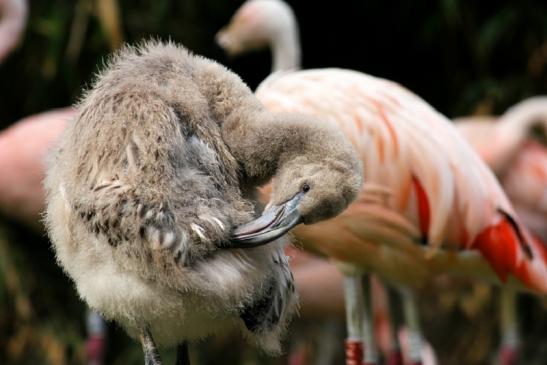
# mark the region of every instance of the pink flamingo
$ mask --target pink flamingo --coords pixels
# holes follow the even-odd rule
[[[543,145],[531,140],[525,143],[520,149],[518,154],[513,160],[509,168],[502,177],[501,181],[505,191],[512,202],[520,216],[528,227],[545,242],[547,242],[547,148]]]
[[[547,293],[547,253],[544,247],[523,227],[493,174],[464,140],[449,121],[412,93],[394,83],[351,71],[334,69],[295,72],[270,77],[257,89],[257,96],[271,110],[312,114],[336,122],[363,157],[365,184],[360,198],[337,218],[316,225],[300,227],[294,232],[305,247],[322,253],[338,261],[345,275],[349,356],[359,352],[352,351],[356,342],[365,336],[365,349],[373,350],[370,331],[362,331],[360,310],[361,276],[366,270],[376,272],[389,281],[410,287],[420,286],[436,274],[445,273],[465,276],[543,293]],[[411,362],[420,363],[419,346],[411,345]],[[374,352],[366,351],[365,363],[376,363]],[[411,300],[405,300],[405,307],[408,312],[416,312]],[[348,360],[347,364],[360,363],[358,357]],[[411,342],[419,342],[419,338],[411,336]],[[408,299],[412,298],[411,291],[405,291]],[[409,329],[416,330],[416,322]]]
[[[216,36],[217,43],[231,56],[237,56],[255,50],[263,48],[272,48],[272,72],[300,69],[301,61],[301,53],[298,26],[294,13],[290,6],[280,0],[248,0],[236,11],[229,24],[218,32]]]
[[[11,53],[18,43],[23,34],[26,25],[28,9],[27,8],[27,0],[0,0],[0,63]]]
[[[27,117],[0,133],[0,165],[3,171],[0,177],[0,212],[22,222],[39,232],[43,232],[40,216],[45,207],[44,194],[42,186],[42,181],[45,174],[44,159],[46,152],[52,145],[67,123],[75,114],[75,110],[71,108],[62,108]],[[28,5],[26,0],[0,0],[0,63],[5,60],[18,44],[24,32],[27,20]],[[101,365],[104,353],[104,345],[105,325],[96,313],[89,313],[88,318],[90,333],[86,348],[90,365]]]
[[[489,116],[455,118],[459,132],[463,134],[483,159],[493,170],[497,174],[502,174],[511,162],[513,157],[518,155],[519,149],[528,141],[534,127],[539,125],[547,134],[547,96],[537,96],[525,100],[508,109],[503,115],[498,118]]]
[[[19,221],[39,233],[44,233],[44,228],[41,222],[41,215],[45,207],[45,196],[42,184],[45,174],[45,156],[69,122],[76,114],[76,109],[68,107],[49,111],[27,117],[19,121],[0,133],[0,168],[2,172],[0,176],[0,212]],[[95,312],[89,312],[87,316],[87,326],[89,334],[86,344],[86,350],[88,365],[102,365],[104,357],[106,328],[103,319]]]
[[[2,171],[0,175],[0,212],[15,218],[37,230],[43,230],[40,220],[40,216],[45,206],[42,184],[45,169],[44,160],[47,151],[53,144],[68,122],[75,114],[75,108],[65,108],[46,112],[25,118],[0,133],[0,164]]]
[[[547,241],[547,148],[532,139],[531,135],[534,127],[540,125],[547,133],[547,97],[541,96],[527,99],[513,106],[499,118],[488,116],[465,117],[454,119],[458,128],[497,175],[503,187],[525,225],[535,234],[543,240]],[[506,289],[501,292],[500,304],[501,312],[502,342],[499,356],[501,364],[510,365],[515,363],[518,356],[519,339],[516,309],[516,292]]]
[[[508,196],[522,216],[527,218],[524,223],[543,239],[547,240],[547,226],[545,222],[545,214],[547,214],[547,194],[546,189],[547,149],[531,137],[534,127],[538,126],[542,127],[547,134],[547,96],[539,96],[524,100],[511,108],[499,118],[486,116],[455,118],[456,126],[498,176]]]

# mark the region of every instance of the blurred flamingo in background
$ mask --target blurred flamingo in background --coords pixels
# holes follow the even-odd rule
[[[508,109],[501,117],[481,116],[457,118],[453,120],[457,125],[458,129],[471,144],[483,159],[497,174],[501,174],[506,170],[510,170],[509,165],[514,157],[518,155],[521,148],[531,137],[534,127],[538,126],[543,128],[543,132],[547,135],[547,96],[537,96],[525,100]]]
[[[4,215],[15,219],[39,233],[43,233],[44,229],[41,220],[41,214],[45,206],[44,193],[42,185],[42,181],[45,175],[45,156],[69,121],[77,113],[73,107],[52,110],[24,118],[0,133],[0,168],[2,172],[0,176],[0,212]],[[28,14],[27,1],[23,0],[0,0],[0,63],[8,57],[18,44],[24,33]],[[103,364],[106,331],[104,322],[96,313],[90,312],[87,317],[87,324],[89,335],[86,345],[86,350],[88,365],[99,365]]]
[[[46,155],[66,126],[76,114],[76,108],[62,108],[27,117],[19,121],[0,133],[0,186],[0,214],[15,219],[40,234],[44,233],[44,228],[41,222],[41,214],[45,207],[45,196],[42,184],[45,173],[45,161]],[[90,311],[87,315],[86,322],[88,333],[88,338],[86,342],[87,365],[100,365],[104,363],[106,326],[99,314]]]
[[[23,119],[0,133],[0,164],[2,172],[0,176],[0,211],[7,216],[13,217],[38,231],[42,233],[43,229],[40,219],[45,206],[42,184],[45,168],[45,155],[64,129],[68,122],[75,114],[76,110],[72,108],[64,108],[50,111],[28,117]]]
[[[513,159],[507,171],[502,175],[501,180],[503,187],[523,221],[529,228],[545,242],[547,242],[547,148],[543,145],[537,142],[531,140],[523,144],[518,153]]]
[[[25,118],[4,131],[0,132],[0,164],[2,171],[0,178],[0,212],[13,217],[37,230],[41,230],[40,215],[45,205],[42,184],[44,173],[43,160],[47,150],[53,143],[68,121],[76,112],[71,108],[54,110]],[[0,63],[12,52],[19,42],[24,32],[27,20],[27,0],[0,0]]]
[[[294,233],[305,247],[322,253],[338,261],[346,277],[346,297],[349,340],[365,337],[365,349],[373,345],[368,334],[362,332],[360,317],[361,275],[364,269],[379,273],[382,278],[406,287],[418,287],[440,273],[456,274],[500,284],[507,281],[510,273],[514,278],[508,283],[517,288],[529,288],[541,293],[547,293],[547,251],[520,223],[513,209],[494,176],[448,120],[413,94],[393,83],[356,72],[334,69],[304,71],[272,76],[260,85],[256,93],[267,108],[277,112],[299,112],[318,116],[336,122],[363,157],[365,184],[360,198],[338,217],[320,224],[300,227]],[[420,363],[419,346],[411,343],[411,362]],[[415,311],[410,290],[405,290],[407,297],[405,308],[409,313]],[[375,363],[376,359],[371,356],[364,363]],[[415,322],[409,326],[411,331],[417,327]],[[411,341],[419,342],[419,338],[411,337]]]
[[[23,36],[27,20],[27,14],[28,12],[26,0],[0,0],[0,64],[13,51]]]
[[[280,0],[247,0],[235,13],[227,26],[220,30],[216,36],[217,43],[231,56],[237,56],[255,50],[266,48],[272,49],[272,73],[280,71],[296,70],[301,68],[301,53],[298,26],[294,13],[290,6]]]
[[[543,239],[547,241],[547,148],[533,138],[534,127],[542,127],[544,136],[547,136],[547,96],[539,96],[522,101],[511,108],[499,118],[488,116],[464,117],[455,119],[456,125],[460,131],[498,176],[508,196],[524,219],[525,223],[532,231]]]
[[[534,127],[542,127],[545,136],[547,133],[547,97],[539,96],[524,100],[509,109],[499,118],[488,116],[480,116],[455,118],[456,125],[460,131],[468,140],[488,165],[493,169],[522,221],[531,231],[547,243],[547,148],[532,138]],[[516,364],[518,357],[519,340],[516,307],[516,292],[509,290],[504,290],[501,294],[500,306],[501,310],[502,343],[499,355],[501,364],[508,365]]]

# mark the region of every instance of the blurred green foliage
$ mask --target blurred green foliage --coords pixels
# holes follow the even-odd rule
[[[74,103],[81,94],[82,87],[89,83],[94,73],[99,70],[106,56],[111,50],[111,39],[103,23],[108,23],[109,14],[100,14],[99,5],[103,0],[57,0],[45,2],[33,0],[30,4],[30,15],[26,33],[21,45],[7,61],[0,66],[0,95],[2,99],[0,106],[0,126],[5,126],[23,116],[41,111]],[[227,14],[238,6],[238,2],[204,0],[182,1],[158,0],[154,1],[106,0],[117,4],[119,9],[119,31],[125,41],[135,41],[151,37],[169,38],[183,43],[196,52],[210,54],[214,45],[212,40],[216,29],[221,27],[227,19]]]
[[[352,1],[342,0],[335,3],[313,3],[290,0],[300,21],[305,68],[334,66],[356,69],[400,82],[423,97],[449,116],[479,112],[500,112],[510,105],[530,95],[545,93],[547,88],[547,2],[538,0],[502,1],[443,0],[439,1],[400,1],[387,4],[381,0]],[[242,0],[136,0],[57,0],[45,2],[32,0],[27,32],[21,46],[0,68],[0,126],[4,126],[25,115],[73,103],[111,49],[111,36],[104,25],[108,17],[98,11],[100,2],[112,2],[118,5],[120,32],[124,40],[132,42],[152,36],[181,42],[194,51],[227,63],[254,87],[268,74],[270,56],[265,52],[249,56],[239,60],[227,60],[214,44],[213,38],[216,31],[225,24]]]
[[[409,1],[384,2],[380,0],[350,1],[339,0],[335,2],[290,1],[300,21],[305,68],[333,66],[351,68],[398,81],[416,92],[449,116],[477,113],[499,113],[512,104],[526,97],[547,92],[547,2],[530,0],[475,1],[471,0]],[[30,16],[26,33],[21,45],[0,68],[0,128],[4,128],[23,116],[74,103],[102,65],[106,56],[122,40],[132,42],[151,37],[174,40],[201,54],[219,60],[235,70],[254,88],[269,72],[269,53],[261,52],[236,60],[227,59],[213,41],[215,32],[227,22],[242,0],[63,0],[41,1],[35,0],[30,2]],[[0,364],[82,364],[84,356],[84,306],[78,299],[72,285],[57,266],[46,239],[8,221],[1,221],[0,226]],[[526,298],[527,307],[525,327],[531,333],[524,349],[530,353],[528,364],[539,364],[546,356],[545,321],[535,321],[543,310]],[[108,363],[116,364],[141,363],[140,347],[129,340],[118,327],[110,326]],[[469,364],[487,364],[491,353],[484,349],[478,358],[469,360]],[[438,342],[445,354],[458,339],[449,336]],[[475,334],[494,333],[495,319],[490,319]],[[245,354],[245,364],[264,363],[265,357]],[[215,359],[206,359],[207,350],[192,354],[203,363],[215,363]],[[491,350],[497,338],[484,338]],[[434,324],[427,329],[436,333],[444,330]],[[456,323],[445,320],[443,329]],[[210,341],[206,346],[220,347]],[[165,360],[172,363],[172,353]],[[461,319],[461,312],[452,318]],[[117,7],[119,16],[111,10]]]
[[[8,230],[6,223],[1,223],[0,228],[0,364],[58,364],[83,363],[82,319],[83,307],[69,281],[55,265],[53,255],[46,241],[27,231],[22,227],[12,224]]]

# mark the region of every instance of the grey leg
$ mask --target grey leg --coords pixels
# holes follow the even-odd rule
[[[86,321],[87,332],[86,349],[87,365],[104,365],[104,359],[106,343],[106,323],[99,313],[88,309]]]
[[[361,278],[363,301],[363,320],[362,324],[363,342],[363,365],[378,365],[378,356],[375,338],[374,335],[374,328],[372,312],[372,305],[370,283],[370,275],[363,275]]]
[[[187,342],[183,342],[177,346],[177,350],[176,361],[175,365],[190,365],[189,355],[188,350],[188,346]]]
[[[143,349],[145,360],[145,365],[162,365],[158,350],[151,335],[150,330],[147,328],[141,331],[140,338]]]
[[[344,288],[346,312],[347,338],[345,343],[346,365],[362,365],[363,349],[362,337],[363,307],[363,302],[362,288],[359,276],[354,276],[346,275],[344,279]]]
[[[519,347],[519,339],[518,322],[516,306],[516,292],[510,288],[502,288],[500,295],[500,315],[502,336],[502,340],[498,363],[500,365],[515,365],[517,362]]]
[[[422,360],[421,354],[422,352],[422,335],[419,323],[419,316],[414,295],[414,293],[409,289],[405,288],[400,290],[403,298],[403,306],[405,321],[407,326],[409,346],[409,353],[408,355],[412,365],[422,365]]]
[[[401,311],[401,301],[399,295],[397,291],[391,288],[386,288],[388,295],[388,309],[391,327],[389,336],[390,338],[390,352],[386,361],[386,365],[403,365],[403,360],[401,348],[398,339],[397,333],[403,322]]]

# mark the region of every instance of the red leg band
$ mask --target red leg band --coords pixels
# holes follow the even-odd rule
[[[348,339],[345,342],[346,365],[362,365],[363,357],[363,346],[361,341]]]

